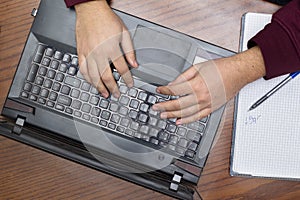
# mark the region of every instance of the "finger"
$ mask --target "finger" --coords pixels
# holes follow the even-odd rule
[[[210,108],[206,108],[202,110],[197,113],[196,113],[193,115],[179,119],[176,122],[177,125],[185,124],[200,120],[201,119],[207,116],[211,113],[211,109]]]
[[[91,57],[89,58],[88,73],[90,81],[90,82],[93,86],[97,87],[101,81],[100,78],[100,74],[98,70],[97,62]]]
[[[135,53],[134,51],[132,42],[130,34],[126,28],[124,27],[123,31],[122,36],[121,46],[125,54],[126,59],[132,67],[138,67],[138,64],[136,60]]]
[[[197,99],[195,95],[188,95],[179,98],[175,100],[166,101],[164,102],[158,103],[152,106],[153,110],[160,111],[174,111],[181,110],[188,107],[192,106],[196,104],[198,104],[197,101]]]
[[[156,91],[159,93],[163,94],[176,96],[180,96],[193,93],[192,83],[191,81],[188,81],[177,84],[172,84],[170,85],[157,87]]]
[[[122,77],[127,85],[130,87],[134,86],[133,85],[133,79],[131,75],[130,71],[126,62],[123,56],[121,56],[117,58],[113,61],[114,65],[119,73]]]
[[[110,68],[107,60],[101,57],[94,55],[92,60],[92,54],[91,56],[91,60],[95,61],[96,66],[97,70],[96,74],[92,76],[98,77],[100,77],[96,79],[96,78],[94,79],[98,81],[95,84],[95,86],[101,95],[106,98],[109,96],[109,93],[105,85],[105,82],[103,81],[103,77],[105,69],[108,68],[109,68],[110,71]],[[99,55],[98,53],[97,55]],[[95,59],[97,60],[94,60]]]
[[[120,93],[118,87],[114,78],[112,74],[111,67],[110,69],[109,63],[107,63],[105,69],[104,69],[102,74],[101,72],[101,77],[102,81],[106,87],[109,91],[111,93],[116,97],[119,97],[120,95]]]
[[[198,112],[202,109],[200,105],[192,105],[192,106],[179,110],[166,112],[162,112],[160,115],[160,116],[162,119],[171,118],[182,118],[190,116]]]
[[[173,81],[168,84],[170,85],[177,84],[185,82],[193,78],[198,71],[196,67],[195,66],[191,66],[190,68],[185,71],[180,75]]]
[[[80,55],[78,56],[79,62],[79,69],[81,74],[87,82],[91,82],[91,81],[88,74],[87,61],[84,55]]]

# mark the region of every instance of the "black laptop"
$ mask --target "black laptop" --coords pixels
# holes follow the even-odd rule
[[[115,10],[130,31],[136,52],[139,68],[131,70],[134,77],[134,87],[128,88],[113,66],[111,68],[121,93],[119,98],[110,97],[106,99],[100,95],[94,87],[84,80],[79,71],[78,60],[76,53],[75,26],[75,10],[66,8],[64,0],[41,0],[39,8],[33,13],[35,17],[7,98],[2,113],[8,119],[6,123],[1,123],[0,133],[5,136],[99,170],[146,187],[180,199],[192,199],[196,192],[194,188],[198,182],[220,123],[224,107],[196,122],[177,126],[174,119],[163,120],[159,118],[159,113],[152,110],[151,106],[157,102],[167,101],[178,97],[157,94],[154,89],[160,85],[164,85],[173,80],[195,62],[234,55],[234,53],[203,41],[122,12]]]

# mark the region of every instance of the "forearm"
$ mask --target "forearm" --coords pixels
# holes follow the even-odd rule
[[[235,96],[238,91],[247,84],[252,82],[262,77],[266,74],[264,61],[260,48],[257,46],[248,50],[235,55],[231,57],[225,58],[218,60],[216,60],[216,64],[220,73],[222,77],[227,99],[228,100]]]

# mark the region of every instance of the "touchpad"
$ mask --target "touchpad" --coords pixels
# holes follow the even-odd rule
[[[151,78],[151,76],[159,77],[164,79],[167,81],[172,81],[181,73],[184,66],[191,47],[191,43],[178,38],[159,31],[154,28],[150,28],[139,25],[136,30],[134,36],[133,41],[137,59],[139,66],[138,70],[144,74],[149,74]]]

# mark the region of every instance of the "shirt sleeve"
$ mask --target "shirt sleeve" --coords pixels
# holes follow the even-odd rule
[[[66,5],[68,8],[73,6],[77,4],[89,1],[92,1],[90,0],[64,0]]]
[[[258,45],[261,49],[265,64],[266,74],[265,79],[269,79],[275,77],[288,73],[294,72],[300,70],[300,4],[300,0],[293,0],[288,4],[280,9],[274,14],[270,23],[266,25],[264,29],[254,36],[248,43],[248,48]]]

